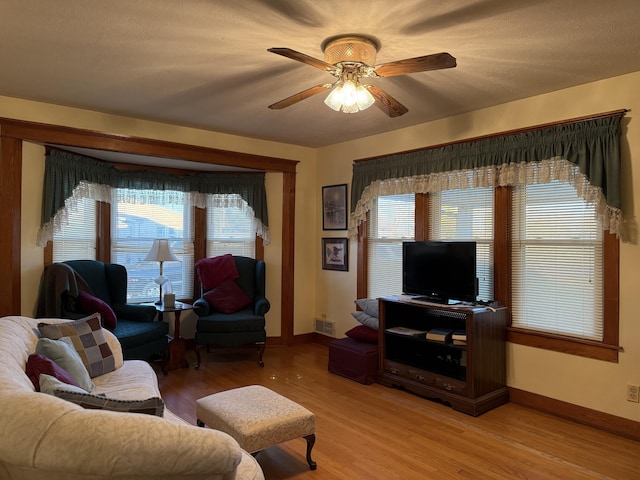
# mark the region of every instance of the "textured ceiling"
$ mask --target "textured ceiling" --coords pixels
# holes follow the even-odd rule
[[[109,113],[306,146],[318,147],[363,137],[622,74],[640,70],[640,0],[448,0],[340,0],[170,0],[0,0],[0,94]],[[323,59],[321,44],[326,38],[351,32],[374,36],[381,45],[376,62],[380,63],[445,51],[457,58],[457,68],[373,80],[410,110],[403,116],[391,119],[376,108],[350,115],[332,111],[322,103],[326,94],[319,94],[283,110],[270,110],[266,106],[314,85],[333,81],[331,74],[266,51],[270,47],[286,47]]]

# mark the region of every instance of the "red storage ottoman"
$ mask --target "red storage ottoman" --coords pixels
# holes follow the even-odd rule
[[[329,355],[328,370],[332,373],[340,375],[351,379],[363,384],[371,384],[375,382],[378,365],[378,345],[359,341],[348,337],[346,338],[332,340],[329,345]]]

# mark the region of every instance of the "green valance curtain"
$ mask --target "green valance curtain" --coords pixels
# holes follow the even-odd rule
[[[231,174],[209,173],[200,172],[182,176],[148,170],[118,170],[110,164],[80,155],[52,149],[46,156],[41,224],[38,234],[38,246],[44,246],[52,238],[54,230],[60,228],[68,214],[68,209],[73,207],[78,198],[84,197],[110,203],[112,198],[111,191],[116,188],[144,191],[149,203],[153,203],[155,191],[159,198],[167,198],[167,193],[171,191],[189,193],[192,205],[204,209],[207,203],[207,197],[213,195],[217,204],[231,204],[234,197],[253,210],[256,221],[256,233],[262,237],[266,244],[269,243],[267,205],[264,173]]]
[[[590,119],[565,123],[517,133],[457,143],[405,153],[401,153],[354,163],[351,193],[350,236],[355,238],[359,225],[364,221],[377,196],[407,193],[431,193],[445,190],[494,186],[509,186],[548,182],[557,180],[574,183],[580,197],[596,205],[607,229],[619,236],[621,227],[620,160],[620,123],[624,110]]]

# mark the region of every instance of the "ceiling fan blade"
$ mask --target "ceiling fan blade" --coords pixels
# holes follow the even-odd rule
[[[455,67],[457,63],[454,57],[447,53],[442,53],[434,54],[418,57],[385,63],[374,67],[375,72],[381,77],[388,77],[413,73],[432,70],[436,70]]]
[[[369,85],[368,89],[375,99],[375,105],[390,117],[398,117],[408,112],[408,109],[394,98],[378,87],[374,85]]]
[[[270,48],[266,51],[273,53],[298,61],[322,70],[329,72],[335,71],[336,67],[333,65],[323,61],[307,55],[288,48]]]
[[[332,87],[332,84],[325,84],[321,85],[317,85],[297,93],[271,105],[267,108],[274,109],[281,109],[285,108],[305,99],[322,92]]]

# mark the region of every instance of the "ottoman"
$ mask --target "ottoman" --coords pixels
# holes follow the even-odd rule
[[[245,451],[254,454],[273,445],[301,437],[307,441],[306,459],[311,470],[316,470],[316,462],[311,459],[311,451],[315,442],[315,415],[307,409],[279,394],[259,385],[253,385],[220,392],[196,400],[196,410],[197,424],[202,427],[206,426],[226,433],[233,437]]]
[[[359,341],[348,337],[346,338],[332,340],[329,344],[329,355],[328,370],[333,373],[343,376],[363,384],[371,384],[375,382],[378,368],[378,345]]]

